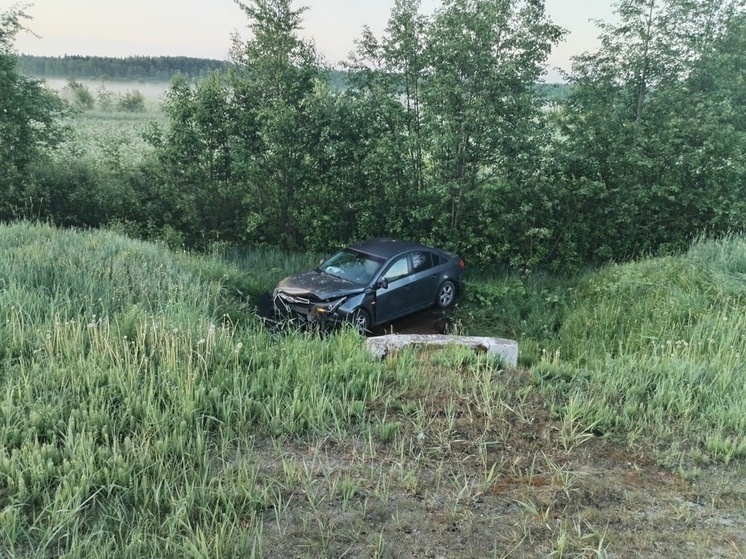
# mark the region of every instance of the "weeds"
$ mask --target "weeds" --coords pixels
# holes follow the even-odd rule
[[[744,448],[742,276],[733,268],[746,252],[741,241],[694,248],[688,257],[705,269],[692,271],[674,261],[653,261],[642,275],[630,267],[613,268],[582,280],[569,301],[525,291],[523,334],[532,342],[534,371],[506,371],[486,356],[449,347],[433,353],[406,351],[384,362],[372,361],[351,332],[323,337],[298,333],[272,335],[252,317],[250,297],[299,262],[268,254],[271,270],[243,272],[226,255],[197,258],[107,233],[79,233],[21,224],[0,228],[0,520],[0,554],[19,557],[196,556],[270,557],[451,555],[437,546],[465,542],[464,555],[598,557],[632,551],[642,555],[666,536],[661,553],[682,551],[677,535],[688,526],[702,526],[722,556],[743,556],[743,540],[728,524],[712,520],[721,508],[740,521],[743,495],[737,471]],[[664,483],[660,516],[650,515],[651,528],[641,538],[625,507],[649,503],[656,458],[687,474]],[[713,506],[691,507],[680,499],[681,491],[695,492],[711,479],[712,457],[734,469],[726,484],[688,499],[704,499]],[[623,434],[628,443],[611,458],[620,470],[599,475],[593,454],[616,442],[605,434]],[[536,316],[541,300],[553,306],[553,326],[541,326]],[[616,507],[603,517],[597,501]],[[522,296],[516,285],[499,297]],[[639,299],[627,305],[634,281]]]

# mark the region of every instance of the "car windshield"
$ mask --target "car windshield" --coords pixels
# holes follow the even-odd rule
[[[364,285],[368,284],[380,269],[385,260],[348,249],[343,249],[335,254],[325,261],[319,266],[319,270],[325,273],[357,284]]]

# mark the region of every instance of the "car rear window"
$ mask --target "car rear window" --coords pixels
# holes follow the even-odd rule
[[[412,257],[413,273],[417,273],[429,269],[434,266],[433,261],[434,256],[432,253],[425,251],[417,251],[412,253]]]

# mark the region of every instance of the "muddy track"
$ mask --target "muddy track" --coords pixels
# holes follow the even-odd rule
[[[442,334],[446,333],[451,320],[449,312],[438,309],[431,308],[376,327],[372,329],[371,334],[373,336],[392,334]]]

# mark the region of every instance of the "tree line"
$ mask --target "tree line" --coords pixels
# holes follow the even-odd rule
[[[68,55],[55,57],[20,54],[18,58],[18,70],[25,75],[44,78],[69,78],[99,80],[103,79],[122,80],[135,80],[168,82],[174,74],[179,73],[193,80],[206,76],[215,71],[224,71],[230,63],[226,61],[188,57],[160,56],[105,57],[95,56]]]
[[[18,69],[22,75],[40,78],[52,78],[77,80],[169,82],[175,74],[181,74],[193,82],[214,72],[226,72],[231,63],[229,60],[206,59],[193,57],[160,56],[156,57],[141,56],[121,57],[108,57],[75,55],[53,56],[40,56],[24,54],[17,54]],[[334,68],[330,73],[330,79],[335,87],[343,90],[346,86],[346,72]],[[552,96],[561,95],[563,88],[557,84],[553,84],[546,89]]]
[[[699,235],[743,231],[746,212],[746,19],[743,0],[621,0],[617,5],[618,24],[601,24],[601,48],[575,58],[565,94],[549,101],[539,83],[550,51],[565,33],[547,18],[542,0],[445,0],[432,17],[421,14],[418,0],[397,0],[381,36],[364,27],[346,67],[347,88],[335,87],[313,44],[300,37],[304,8],[294,8],[291,0],[253,0],[242,4],[252,38],[234,41],[230,67],[192,83],[182,76],[174,80],[165,100],[166,125],[150,127],[147,138],[154,151],[143,163],[93,170],[82,162],[33,165],[9,184],[19,192],[13,209],[31,205],[34,212],[67,224],[87,226],[122,223],[144,236],[160,237],[188,247],[205,247],[214,243],[271,245],[293,250],[327,250],[355,239],[384,235],[412,238],[451,248],[480,264],[526,268],[549,266],[563,269],[646,254],[678,252]],[[35,150],[51,142],[37,140]]]

